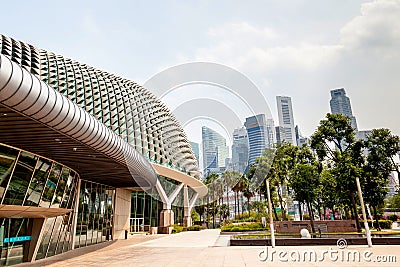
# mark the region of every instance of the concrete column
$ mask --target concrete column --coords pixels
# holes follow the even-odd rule
[[[35,261],[38,250],[43,236],[44,228],[47,219],[45,218],[35,218],[33,220],[31,232],[32,239],[30,241],[27,259],[28,262],[32,262]]]
[[[198,194],[197,192],[193,195],[191,199],[189,199],[188,188],[186,184],[184,187],[184,217],[183,222],[185,226],[192,226],[192,222],[191,213],[198,196]]]
[[[123,188],[116,188],[115,200],[113,224],[113,240],[121,239],[125,239],[125,231],[130,231],[130,223],[131,201],[131,191]]]
[[[192,226],[191,209],[189,202],[188,188],[186,184],[184,187],[184,193],[183,191],[184,197],[184,215],[183,222],[184,226],[189,227],[187,226]]]
[[[71,247],[72,251],[75,247],[76,235],[77,221],[78,217],[78,213],[80,198],[81,179],[79,178],[77,186],[75,199],[73,215],[73,219],[71,233],[72,236],[71,241]]]
[[[158,233],[170,234],[171,233],[171,229],[170,228],[174,223],[174,212],[170,209],[165,209],[160,212],[160,220],[158,229]]]

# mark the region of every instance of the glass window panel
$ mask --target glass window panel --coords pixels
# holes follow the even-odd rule
[[[68,180],[69,172],[71,170],[67,169],[69,168],[63,167],[58,182],[55,194],[51,207],[56,207],[56,208],[60,207],[60,206],[65,189]]]
[[[75,197],[77,193],[78,188],[79,176],[76,174],[73,180],[70,193],[68,195],[68,202],[66,208],[70,209],[75,208]]]
[[[55,255],[56,248],[60,233],[62,227],[63,217],[64,216],[57,216],[55,222],[49,243],[48,251],[47,252],[46,257],[49,257]]]
[[[69,200],[73,195],[70,194],[72,193],[71,191],[74,185],[74,177],[75,173],[71,170],[67,178],[65,186],[64,195],[62,199],[61,208],[66,208],[68,205]]]
[[[36,258],[36,260],[45,258],[46,256],[48,246],[51,239],[51,235],[56,219],[55,217],[51,218],[48,218],[46,222],[44,232],[41,243],[38,250]]]
[[[25,152],[21,152],[16,165],[11,179],[8,186],[6,194],[3,200],[3,204],[14,205],[22,205],[26,193],[33,173],[34,172],[37,160],[37,156],[30,153]]]
[[[40,201],[41,194],[42,194],[45,187],[46,182],[51,170],[52,162],[46,159],[40,158],[39,157],[33,177],[28,189],[25,202],[24,205],[29,206],[38,206]]]
[[[54,163],[52,167],[52,169],[48,178],[46,182],[46,185],[43,194],[41,198],[40,207],[50,207],[50,204],[53,200],[54,195],[56,187],[57,187],[58,179],[61,173],[61,170],[62,166],[56,163]]]
[[[6,189],[10,177],[19,151],[15,149],[0,145],[0,199],[2,199]]]

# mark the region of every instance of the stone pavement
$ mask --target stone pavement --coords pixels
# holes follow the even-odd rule
[[[173,267],[184,266],[225,266],[229,267],[242,266],[339,266],[399,266],[400,258],[400,246],[375,246],[371,248],[364,246],[350,246],[342,250],[336,247],[321,246],[285,247],[232,247],[226,246],[228,242],[228,236],[219,236],[219,230],[205,230],[198,232],[186,232],[170,235],[131,235],[128,240],[121,240],[104,245],[91,251],[84,251],[90,247],[73,251],[29,264],[21,264],[15,266],[50,266],[54,267],[67,266],[155,266],[169,266]],[[309,255],[313,253],[317,256],[316,260],[308,260]],[[382,263],[377,261],[388,260],[390,255],[396,258],[390,258],[391,262]],[[360,255],[360,260],[353,261],[353,255]],[[264,261],[259,260],[259,256],[264,259],[267,254],[268,258]],[[323,256],[325,261],[318,262]],[[292,262],[298,258],[301,262]],[[368,263],[364,260],[363,255],[366,260],[372,260]],[[350,254],[350,262],[346,261]]]

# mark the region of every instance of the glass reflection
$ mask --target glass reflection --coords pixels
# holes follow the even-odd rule
[[[24,205],[29,206],[38,206],[39,204],[41,195],[45,187],[46,182],[51,170],[52,164],[50,160],[39,158],[33,177],[28,190],[26,199]]]
[[[6,189],[13,170],[14,168],[14,164],[19,153],[19,151],[15,149],[5,146],[0,145],[0,199],[2,200],[4,194]]]
[[[30,153],[25,152],[21,152],[19,157],[11,179],[8,186],[6,194],[3,200],[3,204],[14,205],[21,205],[23,202],[33,173],[35,169],[38,157]]]
[[[81,247],[99,243],[107,240],[111,240],[112,228],[112,224],[113,204],[115,192],[114,188],[91,182],[82,180],[81,182],[76,233],[75,243],[75,247]]]

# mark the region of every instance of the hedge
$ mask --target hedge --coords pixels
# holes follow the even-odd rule
[[[221,231],[224,232],[237,232],[254,231],[258,231],[267,230],[266,226],[265,228],[261,223],[253,223],[251,224],[245,224],[235,225],[231,224],[227,225],[221,227]]]
[[[383,229],[391,229],[392,223],[392,221],[390,220],[379,220],[380,227]],[[374,225],[376,227],[377,227],[375,219],[374,221],[368,220],[368,226],[371,227],[372,227],[372,221]],[[364,228],[364,222],[365,221],[361,220],[360,219],[361,227]]]

